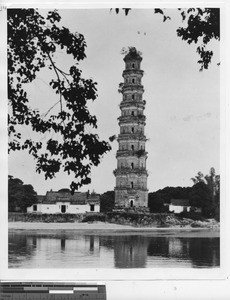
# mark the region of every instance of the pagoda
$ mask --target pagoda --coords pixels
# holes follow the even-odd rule
[[[117,168],[113,171],[116,178],[115,195],[115,207],[148,207],[148,197],[147,180],[148,174],[146,168],[147,153],[145,149],[146,140],[145,131],[146,119],[144,112],[146,102],[143,98],[144,89],[141,81],[143,76],[143,70],[141,70],[141,63],[142,59],[141,54],[137,51],[135,47],[130,47],[128,53],[124,56],[125,68],[122,75],[125,81],[120,86],[120,91],[122,95],[122,100],[120,104],[121,115],[118,117],[120,132],[117,139],[119,147],[116,154],[117,162]]]

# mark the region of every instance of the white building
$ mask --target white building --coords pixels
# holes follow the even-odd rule
[[[190,207],[189,200],[187,199],[171,199],[171,203],[169,205],[169,211],[171,212],[178,213],[185,212],[189,212],[191,209],[191,205]]]
[[[94,193],[90,194],[87,192],[83,193],[79,192],[75,192],[72,196],[69,190],[64,189],[57,191],[52,191],[47,192],[45,196],[37,196],[37,203],[27,208],[27,212],[30,213],[56,214],[60,213],[67,214],[74,214],[90,212],[100,212],[100,202],[99,195]]]
[[[190,203],[189,199],[171,199],[171,201],[169,205],[169,211],[172,212],[176,213],[187,212],[192,212],[201,213],[201,207],[195,207],[190,205]]]

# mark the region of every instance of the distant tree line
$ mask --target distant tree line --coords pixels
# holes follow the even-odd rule
[[[209,174],[205,176],[200,172],[193,178],[191,178],[194,184],[192,187],[166,187],[155,192],[149,193],[148,198],[148,205],[150,209],[150,212],[164,212],[167,210],[167,206],[163,205],[166,203],[170,203],[171,199],[188,199],[191,206],[197,207],[201,207],[203,216],[209,218],[215,218],[219,220],[220,193],[220,176],[215,174],[215,169],[211,168]]]
[[[170,203],[172,199],[188,199],[191,206],[202,208],[202,216],[209,218],[215,218],[219,220],[220,192],[220,176],[215,174],[215,169],[211,168],[209,174],[205,176],[200,172],[193,178],[191,178],[194,184],[192,187],[166,187],[155,192],[150,192],[148,195],[148,205],[151,213],[160,213],[168,211],[168,206],[164,205]],[[25,212],[27,207],[37,202],[37,194],[31,185],[24,184],[20,179],[9,176],[9,211],[20,211]],[[101,212],[111,212],[115,206],[115,191],[108,191],[100,195],[100,208]],[[63,189],[59,191],[66,191]]]

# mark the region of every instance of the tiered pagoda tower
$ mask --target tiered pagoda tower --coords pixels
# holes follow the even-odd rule
[[[130,47],[128,54],[124,57],[125,65],[125,69],[122,75],[124,79],[124,82],[121,87],[122,99],[121,104],[120,102],[121,115],[118,119],[119,120],[120,132],[118,139],[119,148],[116,155],[117,161],[117,169],[113,172],[116,178],[115,197],[115,207],[148,207],[148,202],[147,175],[146,166],[147,152],[145,151],[146,137],[144,133],[146,116],[144,115],[145,101],[142,97],[143,96],[144,90],[141,80],[143,76],[143,71],[140,69],[142,58],[138,51],[134,47]]]

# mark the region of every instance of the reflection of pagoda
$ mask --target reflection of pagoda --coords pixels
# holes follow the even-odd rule
[[[143,268],[146,266],[147,254],[148,241],[145,237],[139,236],[116,236],[114,242],[115,240],[114,247],[114,258],[115,268]]]
[[[146,138],[144,134],[145,120],[144,110],[145,106],[145,102],[142,98],[144,90],[141,81],[144,72],[140,68],[142,58],[135,48],[133,46],[124,58],[125,64],[125,69],[123,72],[124,83],[121,88],[122,100],[120,105],[121,115],[118,119],[120,128],[120,133],[118,137],[119,149],[117,152],[117,168],[114,172],[116,178],[115,197],[115,205],[122,207],[148,207],[147,175],[146,166],[147,153],[145,149]]]

